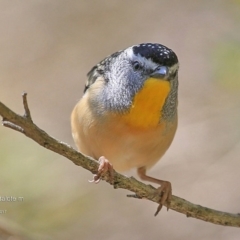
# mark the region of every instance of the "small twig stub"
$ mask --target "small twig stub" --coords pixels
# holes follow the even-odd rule
[[[32,120],[30,111],[28,106],[27,97],[27,93],[25,92],[23,92],[22,96],[23,100],[24,112],[25,110],[24,115],[24,117],[30,121],[33,122]]]

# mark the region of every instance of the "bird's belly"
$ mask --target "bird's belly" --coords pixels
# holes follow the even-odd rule
[[[98,128],[99,130],[94,142],[95,146],[91,146],[94,150],[94,157],[98,159],[100,156],[104,156],[112,163],[114,168],[118,171],[125,171],[134,168],[145,166],[148,168],[154,165],[164,154],[169,147],[174,137],[177,125],[177,118],[174,122],[168,123],[162,123],[157,127],[152,129],[136,131],[128,128],[124,125],[114,126],[112,127],[108,125],[108,131],[104,131],[104,127]]]

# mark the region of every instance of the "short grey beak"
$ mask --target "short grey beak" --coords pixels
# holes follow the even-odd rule
[[[158,78],[162,79],[166,77],[168,73],[168,68],[164,66],[161,66],[157,68],[150,76],[154,78]]]

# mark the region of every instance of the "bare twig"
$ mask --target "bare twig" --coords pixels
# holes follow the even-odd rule
[[[22,95],[23,101],[24,111],[25,109],[24,117],[28,119],[30,122],[33,122],[31,116],[30,111],[28,105],[27,98],[27,94],[25,91]]]
[[[78,152],[68,145],[55,139],[39,128],[33,123],[27,103],[27,94],[23,93],[23,103],[25,111],[24,117],[15,113],[2,103],[0,101],[0,114],[3,118],[2,122],[4,127],[5,126],[24,134],[42,146],[67,158],[75,164],[84,168],[96,174],[99,165],[97,161]],[[196,205],[174,195],[169,208],[176,211],[184,214],[188,217],[192,217],[216,224],[226,226],[240,227],[240,215],[217,211],[209,208]],[[136,198],[144,198],[154,202],[159,203],[160,197],[155,194],[156,188],[138,181],[132,177],[129,178],[114,171],[114,188],[122,188],[133,192]],[[111,179],[108,174],[102,178],[111,184]]]

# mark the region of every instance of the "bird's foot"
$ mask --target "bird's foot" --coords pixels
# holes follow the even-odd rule
[[[158,216],[157,215],[160,211],[161,210],[163,205],[165,204],[167,205],[167,209],[168,211],[171,202],[172,194],[172,190],[171,183],[167,181],[163,181],[162,180],[161,185],[156,191],[156,194],[161,196],[161,199],[159,205],[155,214],[154,215],[154,216]]]
[[[167,209],[168,211],[171,202],[172,194],[172,189],[171,184],[170,182],[154,178],[147,175],[146,174],[146,167],[141,167],[137,169],[137,172],[140,178],[143,180],[158,184],[161,186],[156,190],[155,195],[160,196],[161,198],[159,204],[159,205],[155,214],[155,216],[159,213],[163,205],[165,204],[167,205]]]
[[[93,180],[89,180],[89,182],[94,183],[99,183],[103,175],[107,173],[108,172],[109,172],[110,182],[113,183],[114,177],[114,173],[112,164],[103,156],[102,156],[98,159],[99,165],[98,171],[97,173],[93,175]]]

